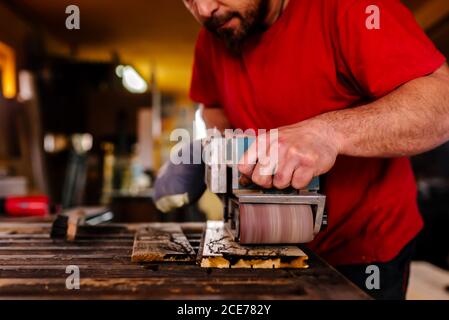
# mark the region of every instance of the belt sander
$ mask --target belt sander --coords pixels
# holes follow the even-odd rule
[[[236,241],[242,244],[292,244],[307,243],[313,240],[318,233],[327,226],[327,216],[325,212],[325,196],[319,193],[319,177],[315,178],[305,190],[295,190],[291,188],[284,190],[268,190],[259,188],[254,185],[241,185],[237,165],[239,160],[256,139],[252,137],[234,137],[230,138],[216,137],[210,137],[202,143],[208,148],[209,158],[206,162],[206,183],[211,191],[220,197],[224,205],[224,222]]]

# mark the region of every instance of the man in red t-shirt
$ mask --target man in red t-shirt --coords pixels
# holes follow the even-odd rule
[[[184,0],[185,5],[203,26],[196,45],[191,92],[191,98],[205,106],[204,115],[208,127],[250,129],[279,129],[279,166],[274,175],[262,175],[260,169],[267,169],[262,161],[254,165],[240,164],[240,172],[262,187],[282,189],[292,185],[296,190],[307,186],[313,177],[325,175],[324,193],[327,197],[329,225],[309,246],[361,287],[377,298],[404,298],[414,238],[422,228],[422,221],[416,204],[416,186],[408,156],[424,152],[449,140],[449,70],[443,57],[420,29],[410,12],[397,0]],[[165,210],[196,200],[203,190],[188,193],[185,201],[167,201],[174,194],[183,194],[179,190],[171,192],[167,185],[181,181],[179,171],[165,170],[156,184],[156,201],[163,200]],[[366,267],[375,263],[380,269],[380,289],[372,291],[365,287]],[[189,186],[193,183],[180,183]]]

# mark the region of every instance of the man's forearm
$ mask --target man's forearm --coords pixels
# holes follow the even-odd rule
[[[324,114],[314,119],[323,121],[330,126],[335,136],[339,154],[362,157],[386,157],[409,156],[421,153],[434,148],[449,140],[449,68],[445,65],[432,75],[409,82],[383,98],[364,106]]]
[[[213,129],[215,128],[222,132],[226,129],[231,129],[230,124],[224,111],[222,108],[212,108],[204,107],[202,110],[202,116],[208,129]]]

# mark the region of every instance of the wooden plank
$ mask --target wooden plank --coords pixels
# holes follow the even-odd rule
[[[121,278],[150,277],[154,279],[171,278],[183,281],[187,278],[192,279],[192,278],[205,281],[223,281],[228,282],[234,279],[250,279],[254,278],[277,279],[293,279],[295,275],[286,271],[288,269],[278,269],[275,274],[272,269],[260,269],[256,270],[246,269],[206,269],[193,265],[183,263],[147,264],[136,264],[129,261],[127,264],[123,263],[95,264],[89,262],[79,265],[81,277],[98,278],[104,277]],[[66,277],[65,272],[67,264],[55,265],[47,261],[47,264],[37,265],[0,265],[0,278],[55,278]]]
[[[126,251],[131,248],[128,246],[114,246],[116,245],[108,246],[74,246],[76,245],[68,246],[60,244],[57,244],[53,246],[44,245],[40,246],[0,246],[0,255],[5,254],[11,254],[11,252],[17,252],[24,251],[22,252],[47,251],[54,251],[52,252],[61,251],[81,251],[79,252],[94,250],[103,250],[107,252],[114,251]]]
[[[48,234],[2,234],[0,231],[0,240],[22,239],[28,239],[26,240],[37,239],[50,239],[50,235]]]
[[[0,230],[5,229],[12,230],[16,232],[27,233],[26,229],[38,229],[42,232],[48,233],[52,227],[51,223],[47,222],[48,219],[54,219],[54,217],[50,216],[45,218],[40,218],[38,219],[40,222],[33,221],[33,222],[28,221],[27,218],[5,218],[5,222],[0,223]],[[168,223],[109,223],[102,226],[96,226],[96,228],[109,228],[114,227],[118,230],[125,230],[130,233],[133,233],[145,227],[158,227],[166,225]],[[201,234],[204,230],[205,224],[200,222],[184,222],[182,223],[176,223],[176,225],[180,226],[185,234]]]
[[[208,268],[260,268],[264,269],[271,268],[275,269],[280,268],[308,268],[307,261],[308,257],[299,247],[293,246],[243,246],[234,241],[233,237],[228,231],[222,221],[208,221],[205,233],[204,242],[201,248],[201,255],[199,259],[201,267]]]
[[[47,223],[43,223],[39,224],[39,223],[34,224],[20,223],[1,223],[0,226],[0,235],[10,235],[19,234],[35,235],[39,234],[48,233],[50,229],[48,224]]]
[[[110,296],[133,298],[172,299],[181,298],[204,298],[205,292],[210,299],[219,299],[235,297],[242,299],[248,299],[263,296],[267,299],[292,298],[304,297],[305,293],[301,285],[297,283],[293,283],[287,279],[279,279],[275,281],[271,279],[247,279],[226,281],[212,283],[208,281],[185,278],[181,282],[179,279],[169,278],[162,279],[156,278],[80,278],[80,290],[67,290],[65,282],[65,275],[58,279],[0,279],[0,298],[34,297],[41,298],[45,296],[58,296],[66,298],[79,299],[85,297],[98,298],[111,298]]]
[[[111,246],[117,246],[122,247],[132,248],[133,243],[133,239],[110,239],[78,240],[73,243],[68,243],[63,240],[45,239],[0,239],[0,248],[15,247],[20,247],[24,246],[37,248],[45,246],[51,246],[53,245],[69,247],[96,247],[101,248]]]
[[[101,299],[118,297],[124,299],[206,299],[235,299],[239,300],[256,299],[367,299],[367,296],[360,291],[353,290],[348,286],[342,288],[338,285],[329,284],[318,288],[306,287],[307,283],[296,279],[286,279],[257,278],[257,277],[237,279],[221,279],[220,281],[202,280],[186,277],[181,279],[173,277],[161,278],[154,277],[118,278],[101,277],[95,278],[88,277],[80,279],[80,290],[67,290],[65,284],[65,275],[63,274],[58,278],[42,279],[38,278],[24,279],[16,278],[0,279],[0,295],[2,299],[10,297],[14,298],[25,297],[35,298],[52,297],[61,297],[65,299],[77,299],[90,298]]]
[[[113,263],[122,263],[129,262],[130,252],[123,254],[114,254],[101,251],[101,253],[81,254],[39,254],[29,255],[31,254],[23,255],[0,255],[0,266],[22,265],[27,266],[36,265],[34,266],[51,264],[56,265],[72,265],[95,264],[109,265]]]
[[[309,257],[310,269],[235,269],[201,268],[190,262],[152,262],[141,264],[132,263],[130,258],[133,242],[132,238],[123,239],[122,236],[133,236],[135,231],[150,227],[157,229],[179,227],[196,247],[206,224],[185,225],[181,224],[143,224],[137,225],[119,225],[113,230],[106,228],[100,232],[96,229],[85,230],[86,238],[78,239],[73,243],[48,238],[48,228],[42,228],[42,234],[21,234],[20,229],[27,232],[30,228],[10,226],[20,232],[0,239],[0,287],[0,298],[65,299],[144,299],[152,298],[161,299],[366,299],[367,295],[354,286],[327,264],[305,248],[303,249]],[[80,267],[81,290],[67,290],[65,286],[66,275],[65,270],[68,265],[76,265]],[[14,253],[14,248],[20,250]]]
[[[133,248],[132,259],[131,257],[132,262],[159,262],[178,261],[191,262],[195,261],[196,254],[182,230],[180,226],[175,224],[166,224],[164,225],[160,225],[148,226],[137,231],[136,234]]]
[[[147,298],[169,299],[173,298],[182,299],[196,298],[219,299],[351,299],[366,299],[367,295],[352,285],[334,270],[315,257],[309,263],[313,266],[309,269],[259,269],[255,270],[247,269],[210,269],[200,268],[194,265],[172,263],[144,265],[132,264],[129,259],[119,261],[109,260],[100,264],[95,259],[79,265],[81,279],[90,279],[86,282],[82,283],[81,290],[70,291],[65,289],[63,281],[66,277],[65,270],[67,264],[57,266],[48,260],[43,265],[22,265],[0,266],[0,279],[11,280],[0,287],[0,298],[13,298],[28,297],[32,298],[55,297],[72,299],[89,298],[94,295],[96,299],[113,299],[119,297],[132,299]],[[101,281],[98,291],[94,284]],[[114,284],[119,284],[121,288],[115,288]],[[70,260],[70,264],[79,264]],[[45,281],[53,279],[51,284]],[[133,284],[139,284],[136,289]],[[129,286],[125,285],[129,280]]]
[[[69,247],[64,247],[53,247],[31,248],[26,248],[20,247],[16,248],[12,247],[8,248],[0,248],[0,258],[4,255],[14,256],[31,255],[36,256],[36,255],[59,254],[73,255],[73,256],[81,254],[85,255],[88,254],[99,254],[104,253],[120,255],[131,255],[132,251],[130,248],[118,247],[109,247],[104,248],[88,247],[73,248]]]

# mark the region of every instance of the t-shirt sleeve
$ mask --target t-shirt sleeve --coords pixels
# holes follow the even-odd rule
[[[341,68],[344,69],[343,74],[352,79],[363,93],[370,97],[377,98],[382,97],[407,82],[431,74],[444,64],[445,58],[436,48],[417,23],[411,12],[398,0],[358,0],[354,1],[346,1],[346,8],[341,8],[337,18],[337,34]]]
[[[210,34],[204,29],[201,29],[196,43],[190,91],[190,98],[195,102],[204,104],[207,107],[220,107],[220,96],[218,91],[214,58],[213,49],[213,41]]]

